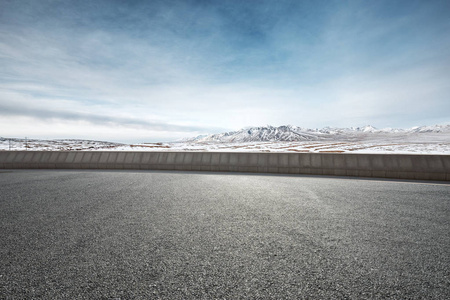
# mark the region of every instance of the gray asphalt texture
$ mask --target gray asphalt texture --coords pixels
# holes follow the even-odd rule
[[[347,299],[383,298],[404,299],[450,299],[450,185],[397,181],[361,180],[328,177],[141,171],[74,171],[15,170],[0,172],[0,220],[1,224],[0,299]]]

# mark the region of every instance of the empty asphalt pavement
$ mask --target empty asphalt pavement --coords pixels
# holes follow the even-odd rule
[[[345,178],[218,173],[128,171],[1,170],[0,175],[0,299],[303,299],[350,299],[379,298],[412,299],[448,299],[450,295],[450,185],[402,181],[361,180]]]

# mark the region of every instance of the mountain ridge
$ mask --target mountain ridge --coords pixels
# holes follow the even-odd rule
[[[450,141],[450,125],[417,126],[406,129],[390,128],[378,129],[372,125],[368,125],[360,127],[339,128],[335,127],[326,127],[319,129],[304,128],[292,125],[284,125],[278,126],[265,125],[267,126],[248,127],[235,131],[206,135],[181,140],[178,142],[205,142],[228,143],[259,142],[294,141],[347,140],[356,140],[376,138],[420,138],[429,135],[433,135],[448,136]]]

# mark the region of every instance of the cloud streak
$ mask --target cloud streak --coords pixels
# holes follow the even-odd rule
[[[40,120],[57,120],[80,121],[78,120],[86,121],[93,124],[129,126],[141,127],[142,128],[154,131],[163,131],[168,132],[172,131],[179,132],[206,132],[211,130],[218,131],[226,130],[223,128],[208,127],[186,126],[172,124],[147,121],[134,118],[130,118],[109,116],[86,113],[53,110],[22,107],[16,107],[18,106],[0,104],[0,116],[20,116],[31,117]]]

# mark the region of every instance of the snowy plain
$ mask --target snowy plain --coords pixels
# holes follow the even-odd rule
[[[277,127],[267,126],[242,129],[238,131],[197,137],[175,142],[155,143],[142,143],[128,144],[100,141],[68,139],[56,140],[23,139],[13,138],[0,138],[0,151],[10,150],[15,151],[23,150],[38,151],[198,151],[221,152],[253,152],[330,153],[374,153],[407,154],[443,154],[450,155],[450,125],[440,125],[417,127],[406,129],[377,129],[371,126],[351,128],[339,128],[307,129],[288,125]]]
[[[420,154],[445,154],[450,155],[450,142],[396,142],[374,141],[348,142],[325,141],[323,142],[256,142],[234,143],[188,143],[190,142],[125,144],[96,141],[74,140],[28,140],[27,142],[20,140],[0,139],[0,151],[10,150],[15,151],[25,150],[34,151],[198,151],[221,152],[283,152],[340,153],[377,153]]]

